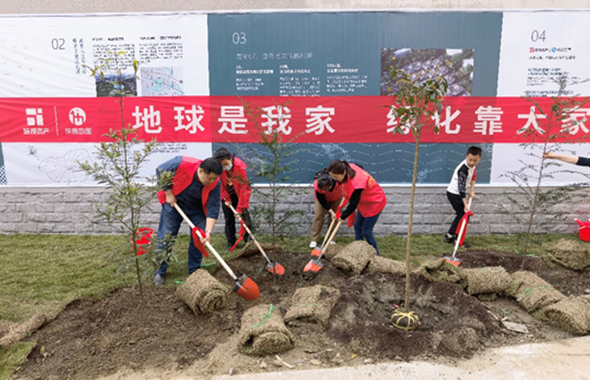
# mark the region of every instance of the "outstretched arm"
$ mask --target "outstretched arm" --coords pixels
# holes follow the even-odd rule
[[[579,157],[575,156],[564,155],[558,154],[554,152],[546,152],[543,154],[543,158],[548,159],[555,159],[568,163],[573,164],[577,164],[579,159]]]

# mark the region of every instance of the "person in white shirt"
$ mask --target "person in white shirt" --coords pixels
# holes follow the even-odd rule
[[[451,225],[447,233],[444,237],[444,242],[455,244],[457,226],[464,215],[469,209],[466,195],[467,185],[470,184],[469,197],[474,198],[475,194],[474,189],[477,175],[476,166],[481,161],[482,149],[476,146],[471,146],[467,152],[466,159],[459,164],[454,171],[451,181],[447,189],[447,197],[456,214],[456,216]],[[470,248],[469,244],[463,242],[463,247]]]

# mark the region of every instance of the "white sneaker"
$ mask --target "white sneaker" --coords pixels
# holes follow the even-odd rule
[[[317,242],[315,241],[311,241],[310,245],[308,246],[311,248],[316,248],[317,246]]]
[[[337,244],[333,241],[329,243],[332,245],[333,244]]]

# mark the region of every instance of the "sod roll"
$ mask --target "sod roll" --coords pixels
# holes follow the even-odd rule
[[[340,251],[331,261],[336,267],[349,274],[356,275],[360,275],[367,265],[372,257],[376,256],[376,250],[364,240],[358,240],[350,244]]]
[[[503,293],[510,285],[512,280],[510,274],[505,271],[503,267],[483,267],[485,268],[467,269],[463,269],[463,275],[467,284],[466,290],[470,295],[494,293]]]
[[[3,335],[0,339],[0,347],[8,347],[18,342],[47,323],[47,317],[43,314],[37,314],[32,317],[28,320],[20,324],[16,324],[11,327],[8,332]]]
[[[463,269],[448,262],[443,258],[432,261],[428,261],[424,263],[417,269],[416,273],[434,282],[439,282],[460,283],[464,278],[463,273]]]
[[[507,294],[515,298],[519,304],[525,308],[530,313],[537,311],[564,299],[566,297],[554,288],[550,284],[531,272],[527,271],[521,271],[511,274],[512,280],[510,287],[506,291]]]
[[[205,314],[225,306],[230,292],[228,288],[217,280],[207,271],[203,269],[198,269],[189,276],[185,283],[178,287],[176,291],[178,298],[185,302],[193,311],[196,315]]]
[[[391,259],[379,256],[371,257],[370,261],[366,269],[366,273],[370,274],[377,273],[386,273],[405,274],[406,270],[406,263],[399,261],[395,261]]]
[[[553,253],[550,256],[551,260],[567,268],[575,270],[583,270],[590,267],[590,254],[580,242],[567,239],[561,239],[549,250]]]
[[[331,261],[334,257],[344,249],[344,246],[341,245],[336,243],[337,244],[329,244],[324,255],[326,259]]]
[[[256,356],[264,356],[284,352],[294,347],[294,337],[290,330],[288,330],[279,311],[272,305],[264,304],[253,307],[244,312],[241,321],[238,346],[239,351],[247,355]]]
[[[330,317],[332,309],[336,305],[340,298],[340,293],[337,289],[321,285],[317,285],[312,287],[299,288],[293,295],[291,301],[291,305],[285,316],[285,322],[290,325],[300,325],[309,323],[318,325],[325,327]]]
[[[576,335],[586,335],[590,330],[590,301],[588,298],[580,297],[571,297],[547,307],[543,311],[550,324],[560,329]]]

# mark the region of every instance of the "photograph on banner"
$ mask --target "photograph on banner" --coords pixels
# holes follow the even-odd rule
[[[415,149],[414,143],[379,143],[368,144],[356,143],[342,144],[324,143],[320,144],[310,143],[306,144],[293,144],[292,149],[293,155],[285,159],[285,164],[292,168],[287,174],[291,182],[306,184],[312,184],[317,171],[328,166],[331,161],[335,159],[345,160],[363,166],[379,183],[394,184],[408,184],[412,182],[414,153]],[[421,184],[443,184],[448,183],[457,164],[465,159],[466,150],[473,144],[435,144],[423,143],[421,147],[421,159],[418,167],[417,182]],[[249,144],[239,143],[233,144],[213,143],[213,152],[223,146],[246,162],[249,167],[248,177],[255,182],[263,182],[263,179],[255,176],[253,169],[259,160],[258,155],[271,158],[269,152],[259,144]],[[478,183],[490,183],[492,144],[476,144],[482,148],[482,159],[478,165]],[[366,152],[370,149],[371,153]]]
[[[397,86],[391,75],[393,70],[401,70],[410,76],[413,81],[420,83],[440,76],[445,78],[449,85],[446,96],[471,96],[472,92],[474,64],[474,49],[439,49],[383,48],[381,59],[381,80],[380,87],[382,96],[390,96],[397,92]]]
[[[590,34],[587,30],[590,23],[590,11],[539,11],[537,12],[505,12],[503,18],[501,51],[499,65],[499,74],[497,96],[521,96],[525,95],[536,97],[556,96],[559,91],[555,81],[561,74],[566,73],[571,81],[586,81],[566,89],[565,96],[590,96],[590,75],[587,69],[587,64],[590,60]]]
[[[6,185],[15,186],[58,186],[69,185],[78,186],[97,185],[92,179],[79,170],[79,162],[95,162],[97,145],[92,143],[7,143],[2,145],[5,156],[6,180]],[[212,156],[210,143],[165,143],[157,146],[142,167],[139,176],[146,178],[156,174],[156,168],[162,163],[177,156],[189,156],[203,159]]]
[[[505,144],[497,143],[492,145],[494,152],[493,157],[491,179],[491,184],[506,186],[517,185],[511,178],[510,173],[522,170],[527,174],[529,186],[535,186],[538,179],[538,171],[543,151],[543,144]],[[550,165],[543,170],[542,186],[559,186],[569,184],[590,184],[590,168],[584,167],[579,167],[554,160],[549,160]],[[569,144],[549,144],[546,150],[565,155],[583,157],[590,157],[590,144],[584,143],[573,143]],[[520,180],[526,176],[519,176]]]
[[[0,89],[0,97],[94,97],[117,96],[117,90],[125,90],[137,96],[209,95],[207,14],[160,15],[146,14],[123,15],[89,15],[57,16],[0,17],[0,76],[4,79]],[[134,77],[133,60],[139,61],[138,80]],[[100,66],[105,78],[98,73],[92,78],[91,70]],[[142,84],[142,75],[146,75],[146,83]],[[121,79],[123,84],[114,84]],[[122,77],[118,78],[120,68]]]

